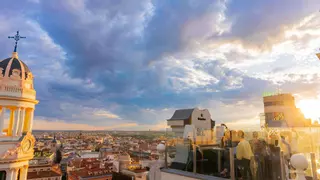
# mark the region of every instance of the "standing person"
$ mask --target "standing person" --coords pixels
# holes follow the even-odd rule
[[[259,142],[258,136],[258,132],[254,131],[252,134],[253,137],[251,141],[250,139],[250,143],[252,150],[252,152],[255,154],[257,147],[257,146]]]
[[[289,164],[292,153],[291,151],[291,147],[287,140],[286,141],[285,136],[281,135],[281,142],[280,147],[282,151],[283,151],[285,164],[286,178],[289,179]]]
[[[242,172],[241,174],[243,179],[251,179],[252,176],[250,168],[250,161],[253,156],[252,150],[250,145],[248,141],[244,139],[244,132],[241,130],[238,131],[238,136],[240,139],[240,141],[237,147],[236,157],[239,161],[239,165],[241,170],[242,168]]]
[[[291,144],[291,150],[292,152],[290,153],[295,154],[299,152],[298,147],[298,142],[299,136],[297,132],[297,130],[296,132],[293,128],[292,132],[294,133],[292,133]]]
[[[280,147],[284,154],[284,158],[287,160],[290,160],[291,154],[292,154],[291,147],[289,143],[286,139],[285,136],[282,135],[281,138],[281,142]]]
[[[228,152],[226,149],[227,146],[228,148],[231,140],[231,131],[228,130],[224,132],[224,135],[221,140],[221,147],[225,149],[222,154],[221,160],[223,169],[221,173],[220,171],[220,176],[223,177],[227,177],[229,176],[230,168],[230,160]]]
[[[221,146],[222,148],[229,147],[230,146],[231,136],[231,131],[228,130],[224,132],[224,135],[221,140]]]
[[[254,131],[252,134],[252,136],[253,138],[249,141],[251,146],[252,151],[254,155],[251,160],[251,165],[250,165],[253,178],[253,179],[258,180],[256,179],[260,176],[257,175],[259,166],[260,160],[261,151],[261,147],[259,147],[260,143],[259,145],[260,142],[258,138],[258,132]]]

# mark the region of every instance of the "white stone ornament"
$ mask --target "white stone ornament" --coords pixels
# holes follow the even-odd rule
[[[157,150],[159,153],[163,153],[165,150],[165,145],[161,143],[157,145]]]
[[[4,76],[3,72],[3,68],[0,67],[0,77],[3,77]]]
[[[305,176],[305,172],[304,172],[308,167],[308,162],[306,158],[303,154],[296,154],[292,155],[292,156],[290,160],[291,165],[296,169],[296,175],[297,173],[296,180],[306,180]]]

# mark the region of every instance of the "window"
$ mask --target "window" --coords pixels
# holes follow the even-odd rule
[[[20,178],[20,174],[21,172],[19,168],[18,173],[17,179],[19,180]]]
[[[266,102],[265,101],[264,106],[272,106],[272,102]]]
[[[284,102],[282,101],[276,101],[272,102],[266,102],[265,101],[264,106],[283,106],[284,104]]]
[[[284,113],[280,112],[276,112],[275,111],[273,120],[276,121],[284,120]]]
[[[273,121],[280,121],[285,120],[285,117],[283,112],[274,112],[270,113],[266,113],[266,120]]]
[[[6,180],[6,171],[0,171],[0,180]]]

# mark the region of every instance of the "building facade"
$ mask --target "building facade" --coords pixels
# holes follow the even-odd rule
[[[15,49],[11,57],[5,59],[0,62],[0,138],[0,176],[3,179],[11,180],[19,178],[21,180],[27,179],[28,166],[29,160],[33,158],[35,139],[32,134],[33,115],[34,115],[35,106],[38,102],[36,99],[36,92],[33,85],[33,77],[32,73],[26,64],[18,58],[17,47]],[[5,113],[9,114],[8,124],[5,123]],[[18,33],[17,33],[16,37],[20,37]]]
[[[70,164],[71,168],[68,172],[68,180],[80,180],[84,179],[101,180],[112,180],[113,167],[113,163],[102,159],[92,158],[87,158],[83,159],[81,158],[77,158],[79,159],[74,159]]]
[[[168,127],[169,126],[171,126],[172,130],[178,137],[182,137],[184,132],[184,129],[186,125],[192,125],[196,128],[198,133],[206,131],[210,131],[214,128],[215,124],[215,123],[211,118],[210,112],[206,109],[201,110],[197,108],[193,108],[195,109],[182,109],[176,110],[171,118],[167,120]]]
[[[265,125],[266,125],[271,128],[275,128],[279,127],[283,128],[290,127],[306,127],[310,125],[310,121],[306,120],[302,112],[295,105],[295,98],[290,94],[274,94],[276,95],[271,95],[263,97],[264,108],[264,112],[263,116]]]

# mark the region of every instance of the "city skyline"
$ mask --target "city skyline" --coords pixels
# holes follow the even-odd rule
[[[317,119],[320,115],[314,108],[320,106],[319,94],[320,84],[320,62],[315,55],[320,47],[320,36],[319,4],[316,0],[304,1],[276,1],[243,3],[232,1],[148,1],[86,1],[51,1],[31,0],[20,2],[19,6],[9,1],[3,1],[0,10],[0,42],[2,46],[0,53],[2,59],[10,57],[15,42],[6,38],[19,30],[22,36],[27,36],[26,40],[19,42],[18,55],[31,69],[34,75],[37,98],[40,102],[37,106],[34,119],[34,129],[60,130],[163,130],[166,126],[166,120],[171,117],[175,109],[200,107],[208,109],[216,123],[225,122],[228,126],[259,127],[259,113],[263,112],[262,93],[275,91],[279,88],[284,92],[295,94],[298,105],[308,118]]]

